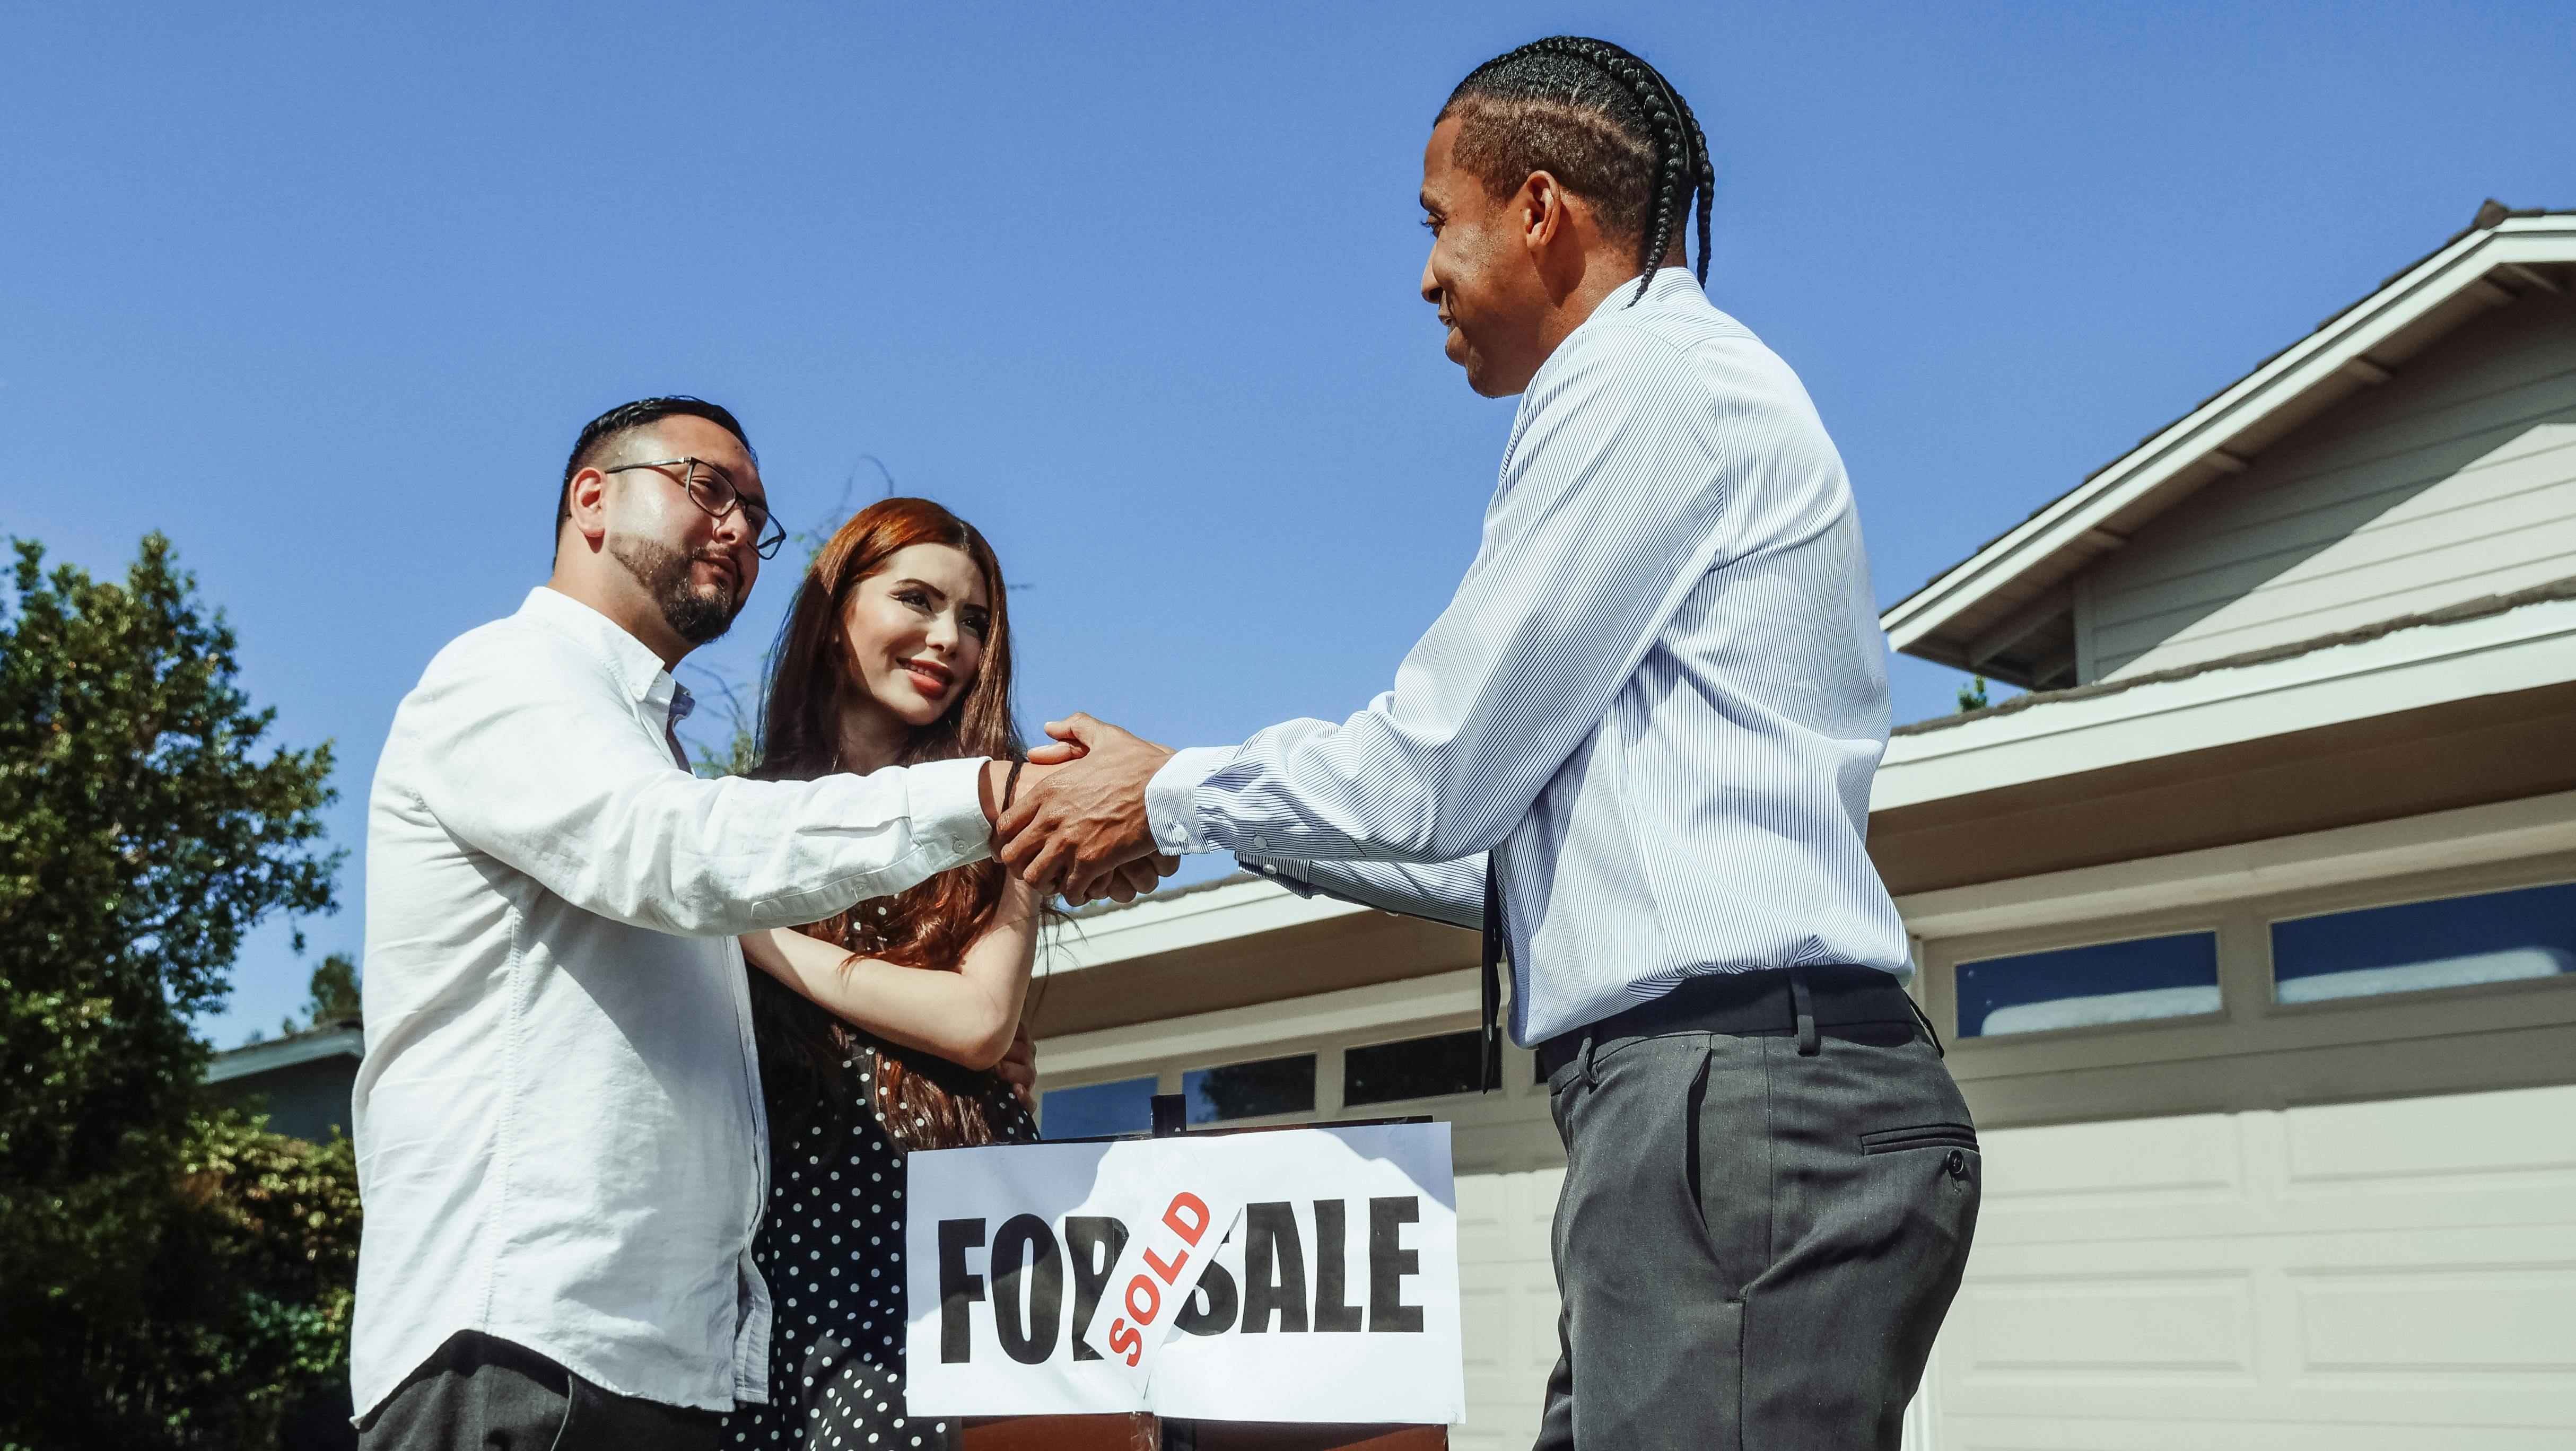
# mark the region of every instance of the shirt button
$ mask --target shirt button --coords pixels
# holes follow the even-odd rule
[[[1269,845],[1265,835],[1254,835],[1252,843],[1256,851],[1268,851]]]
[[[1964,1151],[1955,1147],[1948,1154],[1946,1164],[1946,1172],[1955,1179],[1963,1179],[1966,1175],[1967,1163]]]

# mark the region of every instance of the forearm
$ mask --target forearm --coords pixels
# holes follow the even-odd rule
[[[1161,851],[1226,851],[1269,860],[1437,864],[1480,853],[1508,836],[1545,776],[1484,742],[1456,742],[1456,749],[1425,751],[1390,728],[1381,703],[1340,723],[1312,719],[1286,722],[1260,732],[1240,748],[1194,751],[1175,758],[1173,778],[1149,793],[1149,812],[1155,824],[1155,843]],[[1505,762],[1505,770],[1488,774],[1459,762],[1490,755]],[[1150,811],[1187,780],[1182,808]],[[1220,763],[1189,782],[1189,773],[1213,757]]]
[[[1272,879],[1301,897],[1321,895],[1393,913],[1473,929],[1481,927],[1486,856],[1481,853],[1449,862],[1429,864],[1364,861],[1302,861],[1238,856],[1238,860],[1246,869]]]
[[[430,806],[459,838],[520,869],[572,904],[613,920],[679,935],[732,935],[824,919],[866,899],[887,896],[987,854],[990,827],[981,803],[983,762],[967,760],[804,782],[700,781],[672,770],[639,765],[625,770],[567,765],[552,782],[505,779],[452,790]]]
[[[743,938],[747,958],[787,986],[850,1023],[882,1038],[978,1069],[991,1067],[1007,1052],[1019,1025],[1034,949],[1034,913],[1013,913],[1007,897],[1003,917],[972,943],[954,970],[910,966],[851,955],[799,932],[778,929]]]

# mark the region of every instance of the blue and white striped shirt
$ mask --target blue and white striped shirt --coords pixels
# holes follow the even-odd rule
[[[1481,920],[1486,851],[1495,852],[1515,965],[1511,1032],[1530,1044],[1660,995],[1690,975],[1832,962],[1911,974],[1904,927],[1865,849],[1868,794],[1889,728],[1885,666],[1854,504],[1840,459],[1795,374],[1742,325],[1710,305],[1686,269],[1664,268],[1635,307],[1615,292],[1546,359],[1521,400],[1477,554],[1453,600],[1399,667],[1393,689],[1341,724],[1299,719],[1266,729],[1241,746],[1180,751],[1147,790],[1152,831],[1164,851],[1226,850],[1291,887],[1473,927]]]

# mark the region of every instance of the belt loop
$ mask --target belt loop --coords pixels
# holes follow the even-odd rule
[[[1811,991],[1805,968],[1792,966],[1789,970],[1789,981],[1799,1055],[1816,1057],[1820,1052],[1820,1038],[1814,1015]]]
[[[1588,1090],[1597,1086],[1594,1062],[1596,1035],[1591,1026],[1583,1029],[1583,1037],[1578,1053],[1581,1065],[1580,1080]]]

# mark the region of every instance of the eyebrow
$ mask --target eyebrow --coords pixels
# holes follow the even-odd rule
[[[943,601],[951,598],[944,590],[937,586],[919,578],[906,576],[897,578],[893,583],[894,587],[912,586],[926,590]],[[989,614],[991,606],[967,600],[961,603],[961,609],[978,610]]]

